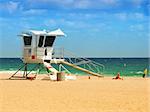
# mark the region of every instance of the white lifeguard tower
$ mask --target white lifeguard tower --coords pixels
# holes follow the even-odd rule
[[[22,32],[20,35],[23,41],[23,56],[22,58],[24,65],[17,70],[9,79],[14,78],[22,78],[27,79],[30,77],[27,77],[32,71],[36,69],[36,70],[39,69],[41,64],[43,64],[46,68],[48,72],[52,73],[48,75],[53,76],[54,76],[56,81],[56,78],[59,78],[59,73],[63,73],[60,71],[65,70],[70,74],[72,72],[70,72],[62,65],[66,65],[79,70],[95,76],[102,77],[104,77],[100,74],[100,70],[99,67],[104,68],[104,66],[91,60],[84,58],[73,57],[71,56],[70,55],[64,58],[64,49],[63,51],[63,55],[62,57],[60,56],[57,58],[54,57],[53,52],[53,45],[56,38],[59,37],[65,36],[64,32],[59,29],[52,31],[48,31],[44,30],[42,31],[34,30],[30,30],[26,32]],[[23,76],[14,76],[22,69],[24,68]],[[36,65],[33,69],[29,70],[28,69],[28,64],[32,64],[32,63]],[[51,67],[52,62],[59,65],[59,70],[55,69],[52,65]]]
[[[59,29],[52,31],[48,31],[44,30],[42,31],[31,30],[27,32],[23,32],[20,36],[22,37],[24,43],[23,52],[23,62],[26,63],[43,63],[43,61],[50,61],[52,59],[53,47],[54,42],[56,38],[61,36],[65,36],[65,34]]]
[[[26,32],[22,32],[19,36],[21,36],[21,37],[23,41],[23,55],[22,59],[24,64],[18,71],[10,77],[10,79],[15,76],[17,72],[21,70],[23,67],[24,69],[24,73],[23,77],[26,78],[27,76],[32,70],[27,73],[27,65],[33,63],[38,65],[34,67],[33,70],[36,68],[38,68],[40,64],[44,64],[45,67],[51,71],[56,75],[59,72],[49,64],[52,63],[55,61],[57,63],[56,61],[59,60],[59,61],[64,59],[55,59],[52,60],[53,49],[53,45],[56,38],[59,37],[65,36],[65,34],[59,29],[52,31],[48,31],[44,30],[42,31],[34,30],[30,30]]]

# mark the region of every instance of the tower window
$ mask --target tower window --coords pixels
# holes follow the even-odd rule
[[[25,36],[23,37],[24,41],[24,45],[27,46],[31,46],[31,44],[32,36]]]
[[[53,36],[46,36],[45,43],[44,47],[52,47],[55,39],[57,37]]]
[[[39,40],[38,47],[42,47],[44,38],[44,36],[40,36]]]

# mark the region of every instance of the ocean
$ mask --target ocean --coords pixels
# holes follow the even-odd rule
[[[121,75],[122,76],[127,76],[142,77],[143,71],[147,68],[149,72],[150,70],[150,58],[89,58],[89,59],[101,64],[102,64],[106,67],[105,68],[102,73],[105,75],[103,76],[115,76],[119,71]],[[20,68],[23,64],[22,60],[19,58],[0,58],[0,72],[14,72]],[[87,74],[78,70],[74,69],[73,69],[70,67],[69,66],[68,70],[75,74],[87,75]],[[30,64],[29,67],[29,69],[32,69],[34,65],[35,64]],[[42,72],[40,73],[45,73],[46,69],[45,70],[43,66]],[[58,68],[57,66],[54,67]]]

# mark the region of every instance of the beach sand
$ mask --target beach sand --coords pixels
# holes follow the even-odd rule
[[[145,79],[141,78],[124,78],[124,80],[112,80],[112,77],[106,77],[102,78],[92,77],[91,78],[78,76],[76,81],[63,81],[55,82],[47,80],[4,80],[4,78],[8,78],[9,74],[0,74],[0,112],[150,112],[150,78]]]

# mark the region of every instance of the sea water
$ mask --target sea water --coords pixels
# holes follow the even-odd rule
[[[149,72],[150,70],[150,58],[89,58],[89,59],[101,64],[103,64],[105,67],[102,73],[107,76],[113,76],[120,72],[121,76],[130,76],[141,77],[143,73],[144,69],[146,69],[147,68]],[[0,72],[14,72],[18,70],[23,64],[22,60],[19,58],[0,58]],[[71,67],[66,67],[71,73],[81,75],[87,75],[87,74],[81,71],[74,69]],[[32,70],[30,69],[34,68],[35,64],[30,64],[28,68],[28,70]],[[44,67],[41,67],[41,73],[46,73]],[[57,69],[58,69],[58,66],[54,65]]]

